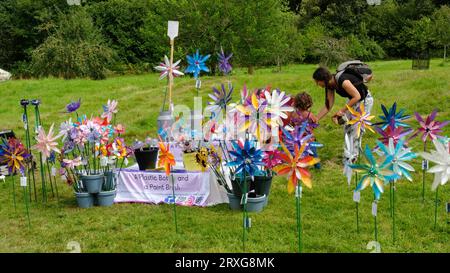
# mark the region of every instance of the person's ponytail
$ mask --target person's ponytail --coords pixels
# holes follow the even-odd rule
[[[330,103],[328,100],[327,91],[328,93],[329,87],[328,85],[333,76],[327,68],[323,67],[318,67],[313,74],[313,79],[317,81],[324,81],[325,85],[325,105],[328,110],[330,109]]]

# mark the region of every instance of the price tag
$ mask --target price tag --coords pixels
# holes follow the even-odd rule
[[[244,228],[250,228],[251,226],[251,218],[247,217],[246,217],[244,221]]]
[[[428,165],[428,160],[424,159],[422,161],[422,170],[428,170],[429,164]]]
[[[56,169],[57,168],[53,167],[51,169],[51,175],[54,177],[56,177]]]
[[[168,21],[168,30],[167,34],[171,40],[172,40],[178,36],[179,26],[179,22],[177,21]]]
[[[375,200],[372,204],[372,214],[375,218],[377,215],[377,203]]]
[[[302,187],[299,183],[299,185],[297,185],[295,193],[295,196],[301,198],[302,196]]]
[[[20,177],[20,186],[23,187],[27,187],[27,177]]]
[[[201,80],[199,79],[196,80],[196,86],[195,84],[196,89],[200,89],[201,87]]]
[[[353,201],[359,203],[360,203],[361,192],[359,191],[354,191],[353,196]]]

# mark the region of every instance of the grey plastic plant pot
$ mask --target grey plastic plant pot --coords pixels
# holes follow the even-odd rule
[[[83,183],[85,189],[87,189],[87,192],[92,193],[98,193],[101,191],[103,183],[105,178],[104,174],[96,174],[94,175],[80,175],[80,177]]]
[[[241,198],[240,198],[233,193],[227,193],[229,201],[229,205],[230,209],[235,210],[241,210],[241,206],[240,201],[241,203]]]
[[[262,196],[257,195],[256,197],[248,197],[247,202],[247,211],[250,212],[261,212],[265,206],[266,200],[266,195],[262,195]]]
[[[93,207],[94,203],[94,197],[92,194],[85,192],[77,193],[76,191],[75,195],[77,200],[78,206],[78,207],[83,208],[88,208]]]
[[[113,205],[116,194],[116,190],[112,190],[114,191],[107,191],[98,193],[96,197],[97,197],[98,203],[99,206],[103,206],[106,207],[111,206]]]

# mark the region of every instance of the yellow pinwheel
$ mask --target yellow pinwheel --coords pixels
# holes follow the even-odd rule
[[[266,111],[268,105],[266,100],[260,100],[254,92],[251,97],[251,103],[245,106],[243,105],[237,105],[236,109],[244,115],[245,120],[244,125],[241,129],[241,131],[249,130],[247,131],[256,137],[259,141],[267,139],[270,135],[270,127],[272,123],[271,118],[271,114]]]
[[[351,107],[347,105],[346,106],[348,110],[349,110],[353,117],[354,118],[350,120],[346,123],[349,125],[355,126],[356,130],[356,137],[359,138],[361,133],[361,130],[366,128],[370,130],[371,132],[375,133],[373,129],[372,128],[372,124],[370,121],[375,117],[365,112],[365,108],[363,103],[361,103],[359,109],[360,107],[360,111],[356,111]]]

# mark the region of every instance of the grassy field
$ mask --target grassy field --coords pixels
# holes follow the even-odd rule
[[[180,234],[175,233],[172,220],[172,207],[166,205],[120,204],[107,208],[78,209],[71,188],[59,181],[60,203],[53,197],[47,204],[31,203],[31,229],[27,228],[22,201],[15,212],[10,187],[12,181],[8,178],[6,183],[0,182],[0,252],[68,252],[67,245],[70,241],[80,242],[82,252],[241,252],[242,214],[230,210],[226,204],[206,208],[182,207],[178,209]],[[109,98],[119,100],[119,112],[117,119],[127,126],[126,138],[130,141],[150,135],[155,136],[156,120],[163,98],[164,82],[158,80],[158,74],[113,77],[103,81],[50,79],[9,81],[0,84],[0,128],[13,129],[20,138],[24,134],[19,103],[20,98],[38,98],[42,100],[41,114],[44,125],[58,124],[68,117],[62,113],[68,101],[82,98],[81,112],[88,114],[100,114],[101,106]],[[313,170],[313,189],[304,191],[302,202],[303,240],[305,252],[370,252],[366,245],[374,239],[371,211],[372,193],[370,188],[363,192],[360,207],[361,231],[356,233],[355,210],[351,189],[342,174],[341,157],[343,142],[343,130],[326,118],[316,131],[317,139],[325,145],[319,152],[322,162],[322,170]],[[445,213],[444,202],[450,202],[450,188],[448,184],[439,189],[440,199],[438,227],[433,230],[434,210],[434,194],[431,190],[432,174],[427,174],[426,203],[421,202],[421,181],[420,160],[416,160],[414,182],[400,181],[397,191],[397,243],[392,245],[391,234],[392,227],[389,212],[389,192],[383,194],[379,206],[379,241],[383,252],[450,252],[450,217]],[[435,107],[439,109],[438,120],[448,120],[450,116],[450,66],[439,66],[440,60],[435,60],[428,71],[412,71],[410,61],[370,62],[376,76],[369,86],[375,101],[373,113],[379,116],[381,103],[390,106],[395,101],[411,115],[415,110],[424,115],[430,113]],[[285,177],[274,180],[269,206],[261,213],[251,214],[253,226],[250,231],[247,247],[248,252],[296,252],[295,197],[287,194]],[[252,89],[269,85],[293,94],[307,90],[314,98],[314,113],[324,104],[323,90],[316,86],[311,77],[315,65],[291,65],[276,73],[269,68],[257,70],[255,75],[247,75],[244,70],[238,70],[230,77],[237,92],[245,84]],[[175,81],[174,102],[191,106],[195,92],[193,79],[185,77]],[[222,77],[203,77],[201,94],[205,105],[210,88],[228,80]],[[363,143],[373,144],[377,136],[368,132]],[[410,143],[419,152],[422,144],[416,139]],[[340,108],[346,102],[340,98],[336,102]],[[450,135],[450,125],[445,130],[445,135]],[[414,127],[416,120],[410,120]],[[234,98],[240,95],[236,92]]]

